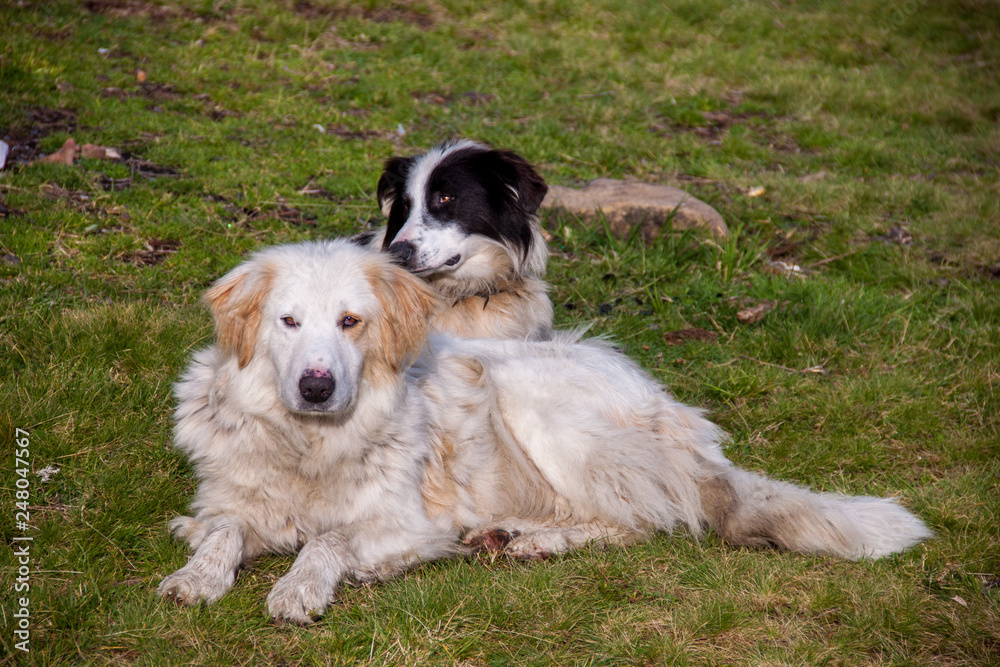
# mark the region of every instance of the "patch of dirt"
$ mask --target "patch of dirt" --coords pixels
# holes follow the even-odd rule
[[[771,242],[765,250],[768,259],[772,261],[790,261],[795,262],[803,256],[803,251],[819,238],[819,233],[814,230],[789,229],[777,232]]]
[[[727,111],[710,111],[702,114],[705,121],[704,125],[697,126],[693,128],[693,132],[700,137],[710,141],[714,141],[719,140],[724,132],[733,126],[745,123],[748,120],[755,117],[759,117],[763,114],[739,113],[735,113]]]
[[[102,89],[100,92],[101,96],[107,98],[113,98],[121,100],[125,99],[132,94],[130,92],[118,87],[111,86]]]
[[[324,131],[327,134],[331,134],[346,139],[366,139],[375,138],[386,134],[377,130],[370,130],[352,129],[339,124],[330,127],[326,127]]]
[[[175,100],[185,96],[184,94],[178,92],[172,84],[145,81],[139,84],[139,93],[148,98],[155,101],[162,101]]]
[[[11,217],[23,217],[25,214],[25,212],[17,209],[13,209],[8,207],[3,201],[0,201],[0,219]]]
[[[242,117],[243,114],[239,112],[226,109],[216,105],[208,114],[211,119],[216,121],[231,117]]]
[[[29,119],[33,129],[44,134],[61,131],[73,134],[77,126],[77,116],[75,111],[68,109],[57,109],[45,107],[37,107],[29,111]]]
[[[176,100],[186,96],[182,93],[178,92],[174,86],[170,84],[151,82],[141,82],[136,90],[128,90],[113,86],[105,88],[101,90],[101,96],[106,97],[120,99],[124,99],[141,95],[155,102]]]
[[[943,251],[933,251],[926,255],[927,261],[950,277],[946,278],[940,278],[930,281],[942,287],[947,287],[955,277],[961,277],[969,279],[979,279],[1000,280],[1000,263],[990,260],[984,261]]]
[[[312,213],[306,213],[297,208],[285,204],[281,204],[275,208],[264,212],[262,218],[265,219],[271,218],[294,225],[303,225],[314,226],[316,223],[316,216]]]
[[[659,136],[667,137],[679,133],[691,133],[711,144],[719,144],[726,131],[735,126],[746,125],[759,142],[780,153],[799,153],[801,149],[792,137],[784,134],[772,132],[767,129],[750,123],[753,119],[766,119],[771,117],[762,112],[740,112],[729,110],[701,112],[703,122],[693,126],[667,119],[650,126],[649,130]]]
[[[227,203],[226,209],[234,216],[234,224],[243,225],[252,221],[259,221],[276,220],[294,225],[316,226],[316,216],[311,213],[306,213],[295,207],[282,203],[275,206],[267,206],[258,208],[242,207]]]
[[[719,333],[700,328],[689,328],[665,333],[663,337],[666,344],[673,346],[686,344],[691,341],[714,342],[718,339]]]
[[[337,201],[337,196],[333,193],[325,188],[315,183],[315,177],[313,177],[303,186],[298,190],[298,194],[309,197],[326,199],[332,201]]]
[[[199,16],[188,10],[174,6],[157,4],[152,2],[145,2],[141,0],[85,0],[83,7],[91,13],[97,13],[115,18],[140,17],[155,20],[163,20],[177,17],[191,19]]]
[[[723,133],[732,126],[744,123],[752,118],[764,116],[759,113],[741,113],[722,110],[724,111],[716,111],[702,112],[703,123],[692,126],[670,119],[664,119],[650,127],[650,130],[661,136],[668,136],[675,133],[692,133],[707,141],[714,142],[719,141]]]
[[[166,176],[171,177],[178,177],[182,174],[170,167],[165,167],[129,154],[125,153],[119,162],[128,165],[131,170],[130,176],[122,179],[114,179],[102,173],[98,182],[105,191],[120,191],[133,186],[137,177],[148,179]]]
[[[782,215],[779,223],[780,229],[776,231],[765,252],[769,260],[776,261],[797,262],[808,248],[812,244],[829,228],[829,223],[820,216],[806,212],[792,212]]]
[[[1000,264],[992,264],[988,265],[977,265],[981,273],[988,278],[994,280],[1000,280]]]
[[[119,259],[140,267],[145,266],[154,266],[160,264],[168,257],[176,252],[181,244],[180,240],[151,238],[145,242],[146,248],[142,250],[138,250],[128,253],[123,253],[119,255]]]
[[[77,113],[70,109],[58,109],[46,107],[35,107],[28,110],[23,119],[11,125],[2,138],[9,146],[9,153],[7,157],[7,164],[30,162],[40,156],[39,143],[50,134],[59,132],[72,133],[77,129]]]
[[[54,199],[59,199],[74,204],[82,206],[89,206],[92,202],[92,196],[90,192],[79,190],[68,190],[56,184],[47,183],[42,185],[40,189],[44,196]]]
[[[214,102],[208,94],[191,94],[177,90],[174,84],[143,81],[134,89],[128,89],[112,86],[101,89],[100,94],[104,97],[122,100],[135,97],[144,97],[152,102],[149,110],[162,111],[157,103],[189,99],[202,103],[205,109],[203,113],[213,120],[219,120],[230,117],[242,117],[243,113],[223,108]]]
[[[43,154],[39,147],[42,140],[50,134],[60,132],[72,134],[77,130],[77,117],[75,111],[68,109],[56,109],[45,107],[36,107],[29,110],[22,121],[14,124],[2,138],[9,145],[8,164],[27,164],[40,158]],[[127,164],[131,167],[132,173],[128,179],[112,179],[104,175],[100,181],[105,190],[120,190],[131,185],[136,176],[147,178],[162,176],[181,176],[177,170],[150,162],[123,150],[120,158],[107,154],[103,156],[110,161]],[[83,157],[95,157],[88,155],[84,151]]]
[[[886,244],[895,245],[908,246],[912,244],[913,238],[909,231],[903,225],[897,224],[893,224],[885,234],[873,234],[872,239]]]
[[[342,20],[346,18],[357,18],[378,23],[389,23],[398,22],[415,26],[423,30],[429,30],[434,27],[435,21],[429,11],[422,12],[409,6],[401,5],[395,5],[383,8],[369,8],[348,4],[344,6],[323,6],[308,0],[296,0],[293,10],[302,17],[310,19],[321,19]]]
[[[455,94],[450,92],[431,92],[427,93],[415,91],[411,94],[414,98],[429,104],[441,106],[451,106],[457,103],[462,103],[471,106],[481,106],[490,103],[496,99],[495,95],[486,93],[482,93],[475,91],[467,91],[459,94]]]
[[[68,190],[58,185],[47,183],[40,187],[41,194],[49,198],[60,200],[75,210],[81,211],[100,220],[110,220],[114,222],[128,221],[130,217],[126,207],[118,205],[112,206],[102,206],[103,195],[95,195],[85,190]],[[104,229],[97,223],[88,228],[88,233],[104,233],[110,231],[121,231],[122,227],[115,225]]]
[[[772,244],[767,247],[765,251],[769,259],[774,260],[793,258],[797,257],[801,248],[807,243],[807,239],[801,238],[794,238],[793,232],[786,234],[778,234]]]

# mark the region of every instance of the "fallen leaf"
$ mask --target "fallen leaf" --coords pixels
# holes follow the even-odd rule
[[[681,345],[691,341],[713,342],[717,340],[719,334],[715,332],[700,328],[689,328],[665,333],[664,338],[665,343],[669,345]]]
[[[749,308],[742,310],[737,313],[737,319],[744,324],[754,324],[759,322],[764,318],[765,314],[771,310],[776,306],[776,302],[767,300]]]
[[[72,137],[66,140],[61,148],[54,152],[46,156],[35,161],[37,163],[47,163],[64,164],[69,166],[73,165],[79,149]]]
[[[966,608],[968,607],[968,603],[962,598],[961,597],[957,595],[950,599],[958,604]]]
[[[83,144],[80,150],[80,154],[82,158],[91,159],[121,159],[121,155],[117,149],[91,144]]]
[[[764,195],[766,191],[764,187],[758,186],[749,189],[746,193],[746,197],[755,198]]]

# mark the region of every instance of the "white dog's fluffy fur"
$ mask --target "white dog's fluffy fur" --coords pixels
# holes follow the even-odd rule
[[[216,321],[217,344],[198,353],[177,388],[176,443],[194,462],[198,484],[192,517],[178,517],[171,525],[195,550],[188,563],[162,581],[158,593],[188,604],[215,601],[229,589],[241,564],[262,552],[300,553],[267,598],[274,619],[306,623],[325,609],[341,580],[382,578],[422,562],[485,545],[521,558],[557,554],[591,541],[621,544],[682,526],[696,535],[708,525],[731,543],[873,559],[906,549],[931,534],[921,521],[891,500],[817,493],[735,468],[721,453],[722,432],[696,409],[680,404],[629,359],[599,343],[468,340],[427,336],[437,297],[429,287],[379,254],[342,241],[277,247],[259,253],[218,281],[206,295]]]

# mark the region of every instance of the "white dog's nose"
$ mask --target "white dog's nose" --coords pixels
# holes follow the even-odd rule
[[[335,388],[335,383],[331,376],[327,373],[312,371],[308,371],[302,377],[299,382],[299,390],[300,394],[307,402],[315,404],[324,402],[332,396]]]

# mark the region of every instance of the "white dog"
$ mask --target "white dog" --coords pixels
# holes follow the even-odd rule
[[[178,387],[176,443],[192,460],[199,481],[192,517],[175,518],[172,526],[195,550],[188,563],[161,582],[158,593],[188,604],[218,600],[233,583],[240,564],[263,552],[299,553],[290,571],[277,582],[267,599],[274,619],[305,623],[324,611],[344,578],[376,579],[481,544],[522,558],[565,552],[588,541],[621,544],[682,526],[696,534],[708,525],[731,543],[872,559],[905,549],[931,535],[922,522],[891,500],[817,493],[735,468],[720,452],[721,432],[696,409],[680,404],[626,357],[597,343],[435,339],[424,349],[436,296],[430,287],[381,255],[344,241],[275,247],[258,254],[218,281],[206,295],[216,321],[217,344],[198,353]]]

